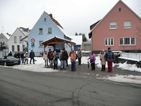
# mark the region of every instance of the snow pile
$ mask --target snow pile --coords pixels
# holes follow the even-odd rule
[[[107,79],[113,81],[120,82],[133,83],[137,84],[141,84],[141,76],[125,75],[120,75],[116,74],[116,76],[110,77],[110,76],[102,78],[97,78],[100,79]]]
[[[127,62],[123,63],[121,63],[115,64],[113,62],[113,67],[116,65],[118,65],[117,69],[118,68],[119,68],[123,70],[135,71],[140,72],[141,72],[141,68],[136,68],[138,67],[134,64],[127,64]],[[97,67],[101,68],[101,65],[100,56],[97,56],[96,59],[95,64],[96,62]],[[106,68],[108,68],[107,63],[106,61]]]
[[[134,64],[127,64],[127,62],[123,63],[124,64],[120,63],[118,65],[120,66],[116,67],[124,70],[134,71],[141,72],[141,68],[136,68],[138,67]]]

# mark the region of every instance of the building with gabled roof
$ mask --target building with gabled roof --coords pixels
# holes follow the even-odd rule
[[[11,36],[9,40],[8,39],[9,51],[14,52],[16,51],[23,52],[27,46],[27,43],[26,42],[22,42],[21,39],[28,35],[30,31],[28,28],[26,28],[27,30],[24,30],[25,28],[21,27],[18,27]]]
[[[107,47],[111,47],[112,50],[117,51],[122,50],[120,51],[135,52],[141,52],[141,42],[139,42],[139,36],[137,35],[138,31],[137,28],[141,28],[141,18],[125,4],[123,1],[119,0],[113,8],[107,13],[103,19],[99,21],[92,25],[95,25],[90,27],[92,27],[92,29],[89,34],[89,38],[91,38],[92,44],[92,50],[99,52],[100,51],[103,49],[106,50],[109,48]]]
[[[64,30],[64,29],[59,22],[55,19],[54,19],[52,14],[48,14],[48,13],[44,11],[38,20],[33,27],[29,35],[28,36],[28,51],[29,53],[32,49],[34,51],[36,56],[39,56],[44,50],[44,48],[42,42],[43,42],[52,38],[56,36],[57,37],[68,40],[71,40],[71,37],[67,35],[65,31]],[[56,49],[60,49],[60,50],[64,48],[64,47],[68,47],[65,49],[69,51],[71,49],[65,44],[56,44],[54,48]],[[52,49],[53,51],[53,47],[51,46],[49,46],[45,48],[45,51],[48,51],[48,49]]]

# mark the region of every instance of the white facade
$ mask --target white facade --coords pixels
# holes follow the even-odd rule
[[[10,51],[15,52],[16,51],[23,52],[23,50],[27,45],[27,43],[20,41],[22,38],[26,36],[24,32],[21,30],[23,29],[17,28],[10,38],[8,42],[9,48],[9,53]]]

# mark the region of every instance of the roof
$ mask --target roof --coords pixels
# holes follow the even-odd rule
[[[82,35],[77,35],[79,36],[71,36],[72,38],[72,42],[75,42],[77,46],[78,45],[82,45]]]
[[[10,37],[10,36],[5,33],[3,34],[2,32],[1,35],[5,36],[8,40]]]
[[[75,44],[75,42],[70,42],[72,41],[66,40],[58,37],[54,37],[52,38],[47,40],[41,43],[44,45],[50,45],[59,44],[70,43]]]
[[[121,0],[119,0],[114,6],[103,18],[103,19],[98,22],[99,23],[96,22],[97,23],[92,29],[89,33],[89,38],[91,38],[92,34],[92,32],[96,27],[100,22],[101,23],[102,20],[112,11],[119,2],[123,3],[128,9],[132,12],[141,20],[141,17],[140,17],[130,8]]]
[[[90,30],[91,30],[102,20],[100,20],[96,22],[90,26]]]
[[[98,21],[92,25],[91,24],[90,29],[92,29],[90,33],[88,34],[89,36],[89,38],[91,38],[93,29],[102,21],[100,20]]]
[[[52,14],[48,14],[48,12],[47,15],[49,15],[49,16],[55,24],[61,27],[62,28],[63,28],[58,21],[53,18]]]
[[[53,18],[52,14],[48,14],[46,11],[46,13],[56,25],[67,38],[68,36],[71,40],[71,37],[66,33],[64,29],[58,21]]]
[[[31,30],[28,28],[19,27],[19,29],[26,37],[30,32]]]

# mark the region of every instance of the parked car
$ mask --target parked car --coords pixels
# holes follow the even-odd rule
[[[6,57],[7,56],[0,58],[0,65],[8,66],[9,65],[19,65],[20,64],[20,60],[19,59],[12,56],[8,56]]]

